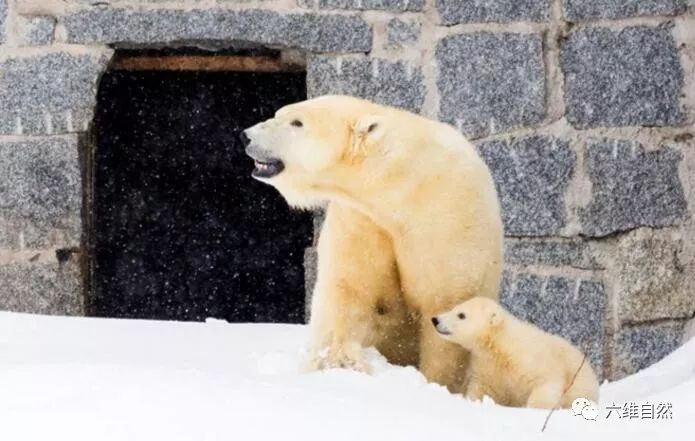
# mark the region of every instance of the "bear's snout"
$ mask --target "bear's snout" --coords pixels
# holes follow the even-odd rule
[[[251,140],[250,139],[246,132],[246,130],[242,130],[240,134],[240,139],[243,147],[245,147],[249,145]]]

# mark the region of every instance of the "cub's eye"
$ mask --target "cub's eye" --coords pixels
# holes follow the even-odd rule
[[[294,127],[303,127],[303,123],[299,120],[294,120],[289,124]]]
[[[464,317],[466,317],[464,313],[460,313],[456,316],[458,316],[458,318],[462,320],[466,318]]]

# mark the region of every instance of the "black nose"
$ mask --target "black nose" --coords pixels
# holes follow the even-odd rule
[[[437,318],[438,317],[432,317],[431,322],[432,320],[432,324],[436,327],[438,325],[439,321]]]
[[[250,143],[250,139],[248,137],[245,132],[245,130],[242,130],[240,133],[240,139],[244,147],[248,145]]]

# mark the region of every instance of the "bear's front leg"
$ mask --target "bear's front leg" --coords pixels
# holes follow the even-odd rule
[[[486,392],[482,382],[475,378],[474,378],[469,381],[467,386],[465,390],[466,390],[465,395],[469,400],[476,401],[482,401],[482,400],[486,394]]]
[[[371,373],[371,368],[364,356],[364,348],[370,346],[373,339],[371,335],[373,331],[370,322],[369,312],[364,310],[359,302],[352,301],[349,293],[340,288],[330,292],[314,293],[332,298],[330,308],[321,312],[321,323],[318,322],[319,318],[312,320],[315,334],[309,357],[309,369],[314,370],[338,368],[344,368],[367,373]]]
[[[375,345],[378,341],[380,327],[377,322],[390,312],[388,306],[399,302],[401,294],[396,264],[390,238],[367,217],[350,208],[331,203],[327,211],[318,244],[318,273],[312,301],[310,326],[312,333],[308,369],[347,368],[368,372],[370,368],[364,357],[364,348]]]
[[[431,322],[431,317],[437,314],[424,314],[421,324],[420,345],[420,364],[419,369],[428,380],[445,386],[453,393],[463,393],[466,389],[467,372],[469,353],[460,346],[443,339],[438,334]]]

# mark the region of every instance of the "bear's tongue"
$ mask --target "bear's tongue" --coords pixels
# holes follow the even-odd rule
[[[252,177],[263,178],[269,178],[275,176],[284,170],[284,165],[282,161],[276,160],[269,160],[263,161],[255,160],[254,163],[255,168],[252,173]]]

